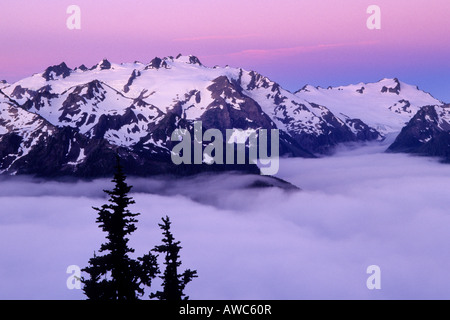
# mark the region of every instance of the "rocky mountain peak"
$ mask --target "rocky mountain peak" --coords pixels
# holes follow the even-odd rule
[[[89,69],[83,64],[81,65],[80,66],[75,68],[75,70],[87,71]]]
[[[91,98],[97,93],[104,91],[103,83],[100,81],[96,79],[93,80],[83,85],[77,86],[73,93],[75,93],[81,96],[81,95],[85,95],[89,98]]]
[[[394,93],[398,95],[400,94],[401,86],[400,81],[396,78],[392,78],[394,79],[384,79],[379,82],[383,84],[384,84],[380,91],[383,93]]]
[[[48,67],[41,76],[47,81],[54,80],[58,77],[62,76],[64,78],[69,76],[72,69],[68,68],[64,61],[61,64]]]
[[[318,88],[311,85],[307,84],[305,85],[300,89],[294,92],[294,94],[295,94],[303,92],[311,92],[316,90]]]
[[[200,66],[204,66],[203,65],[200,61],[199,58],[193,55],[183,56],[181,53],[177,55],[176,60],[182,62],[184,62],[190,64],[195,64]]]
[[[105,58],[104,58],[97,64],[92,67],[91,68],[90,70],[98,69],[99,70],[107,70],[111,69],[111,63]]]
[[[168,68],[168,65],[165,59],[162,59],[158,57],[155,57],[155,58],[151,60],[149,64],[144,68],[147,69],[153,69]]]

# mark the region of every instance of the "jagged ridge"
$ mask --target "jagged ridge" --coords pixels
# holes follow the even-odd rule
[[[324,89],[307,85],[294,94],[259,73],[238,68],[210,68],[203,65],[197,57],[179,55],[175,57],[154,58],[147,64],[139,62],[116,64],[104,59],[89,69],[83,66],[71,69],[64,63],[47,68],[44,72],[11,84],[4,83],[1,105],[5,110],[0,117],[3,130],[0,142],[4,151],[0,156],[1,167],[4,173],[71,174],[85,176],[108,173],[109,160],[116,151],[128,160],[129,169],[139,175],[162,173],[189,173],[204,170],[240,170],[231,166],[176,167],[170,162],[170,151],[174,145],[170,140],[171,133],[178,127],[192,129],[193,121],[202,121],[204,130],[215,128],[223,132],[227,129],[255,130],[260,129],[280,129],[280,154],[287,156],[313,157],[321,153],[328,153],[338,143],[382,139],[384,134],[393,129],[400,131],[399,124],[411,118],[422,102],[438,102],[429,95],[396,79],[384,79],[377,83]],[[35,141],[28,143],[29,148],[15,148],[25,138],[23,124],[3,116],[18,110],[27,118],[45,122],[47,127],[35,126]],[[363,117],[373,109],[379,112],[381,108],[386,119]],[[36,163],[45,161],[47,169],[41,169]],[[243,170],[256,171],[252,166],[242,166]],[[361,107],[368,103],[370,108],[361,113]],[[41,137],[41,131],[45,132],[45,139]]]

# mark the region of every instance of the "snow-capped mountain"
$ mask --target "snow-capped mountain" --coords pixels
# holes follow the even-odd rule
[[[45,71],[11,84],[2,81],[0,100],[0,167],[3,173],[71,174],[89,176],[110,174],[116,151],[120,154],[131,173],[141,174],[198,172],[204,170],[236,170],[256,171],[254,166],[175,166],[170,159],[170,153],[174,144],[171,140],[171,133],[178,128],[193,129],[193,121],[202,120],[203,130],[215,128],[223,132],[227,129],[255,130],[260,129],[280,129],[280,154],[287,156],[313,157],[318,154],[328,152],[338,143],[382,139],[387,132],[398,131],[422,106],[442,104],[428,94],[394,79],[385,79],[377,83],[325,89],[307,86],[295,93],[289,92],[276,83],[254,71],[247,71],[240,68],[204,66],[197,57],[179,55],[175,57],[155,58],[148,63],[139,62],[118,64],[103,60],[90,68],[83,65],[71,70],[65,63],[48,67]]]
[[[433,105],[442,105],[443,103],[427,93],[421,90],[416,86],[410,85],[395,79],[383,79],[375,83],[361,83],[354,85],[324,88],[307,85],[294,94],[308,101],[312,101],[326,106],[330,110],[344,121],[349,118],[354,118],[359,119],[369,126],[375,129],[383,135],[390,133],[398,133],[405,125],[417,112],[422,106]]]
[[[0,144],[1,170],[7,170],[14,162],[18,161],[27,156],[30,151],[47,140],[51,136],[55,133],[56,128],[42,117],[36,114],[28,112],[22,108],[13,100],[8,97],[0,90],[0,132],[1,142]]]

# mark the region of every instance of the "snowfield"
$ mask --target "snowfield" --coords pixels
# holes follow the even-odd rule
[[[415,86],[407,84],[397,79],[383,79],[378,82],[365,84],[361,83],[353,85],[326,88],[307,86],[296,92],[296,95],[306,100],[324,105],[332,112],[339,116],[357,118],[361,120],[378,131],[383,135],[394,132],[399,132],[402,128],[422,106],[431,105],[438,105],[443,104],[428,93],[420,90]],[[389,88],[396,88],[398,85],[398,94],[395,92],[389,92]]]

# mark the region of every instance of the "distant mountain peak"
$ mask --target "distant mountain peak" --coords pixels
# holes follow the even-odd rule
[[[168,65],[166,61],[166,58],[162,59],[158,57],[155,57],[155,58],[151,60],[149,64],[144,68],[147,69],[153,69],[168,68]]]
[[[200,66],[204,66],[203,65],[200,61],[199,58],[193,55],[183,56],[181,53],[177,55],[176,60],[185,62],[186,63],[191,64],[195,64]]]
[[[106,70],[111,69],[111,63],[105,58],[104,58],[97,64],[93,66],[90,70],[98,69],[99,70]]]
[[[311,85],[307,84],[305,85],[300,89],[294,92],[295,93],[307,92],[311,92],[313,90],[318,88]]]
[[[51,66],[46,69],[42,75],[42,77],[46,79],[46,81],[55,80],[55,78],[61,76],[64,78],[69,76],[72,69],[68,68],[64,61],[58,65]]]
[[[99,89],[103,88],[103,82],[97,79],[95,79],[83,85],[81,85],[81,87],[85,87],[89,89]]]
[[[87,71],[89,69],[83,64],[81,65],[80,66],[75,68],[75,70]]]
[[[189,62],[192,64],[197,64],[201,66],[202,66],[202,64],[198,58],[198,57],[190,55],[189,58]]]
[[[157,57],[153,58],[145,68],[145,70],[151,69],[155,69],[157,70],[162,68],[166,69],[170,69],[174,62],[190,64],[194,65],[203,66],[203,65],[200,61],[196,56],[192,55],[185,56],[181,54],[178,54],[175,58],[172,56],[168,56],[163,58]]]

